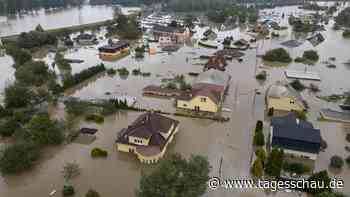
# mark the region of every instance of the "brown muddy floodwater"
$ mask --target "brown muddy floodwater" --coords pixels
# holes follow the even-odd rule
[[[281,47],[280,42],[297,37],[288,30],[281,32],[282,36],[276,39],[258,41],[258,50],[247,50],[242,63],[235,61],[229,62],[226,72],[232,75],[232,79],[224,107],[233,110],[223,114],[232,119],[227,123],[218,123],[213,121],[176,117],[172,117],[180,121],[180,130],[167,153],[178,152],[186,156],[193,154],[200,154],[208,157],[212,167],[210,176],[219,176],[226,178],[240,178],[249,177],[249,168],[252,151],[252,133],[256,120],[264,118],[264,95],[255,95],[255,89],[265,92],[266,88],[277,81],[287,81],[283,73],[287,69],[305,70],[304,65],[294,63],[284,66],[258,68],[262,61],[256,58],[256,52],[260,54],[271,48]],[[97,138],[91,145],[84,145],[75,143],[55,148],[49,148],[45,153],[45,158],[30,172],[14,176],[0,178],[0,196],[11,197],[18,197],[28,194],[32,196],[46,196],[54,189],[60,191],[64,182],[61,172],[63,166],[66,162],[77,161],[82,169],[82,174],[71,181],[77,189],[77,196],[82,196],[89,188],[93,188],[100,192],[102,196],[119,196],[134,197],[142,170],[149,170],[153,167],[141,165],[133,155],[117,152],[114,143],[118,131],[133,121],[140,114],[136,112],[120,112],[115,115],[107,117],[103,125],[93,125],[84,123],[80,126],[92,126],[98,128]],[[135,68],[140,68],[142,72],[152,72],[150,77],[133,76],[123,79],[118,76],[101,75],[90,80],[68,93],[72,96],[87,99],[106,98],[105,92],[109,92],[113,95],[128,95],[136,97],[139,105],[145,108],[159,109],[171,112],[175,111],[174,99],[162,99],[142,96],[142,87],[153,84],[161,84],[161,78],[170,78],[177,74],[184,74],[189,82],[195,80],[187,75],[188,72],[201,72],[202,66],[193,64],[201,62],[195,57],[215,52],[215,50],[202,48],[195,45],[184,45],[179,51],[171,54],[162,53],[151,56],[147,55],[143,60],[135,60],[131,55],[116,62],[104,62],[107,67],[119,68],[126,67],[130,71]],[[313,66],[308,66],[307,70],[319,72],[322,82],[312,82],[319,85],[321,90],[319,94],[324,95],[335,93],[341,93],[350,89],[350,68],[342,63],[349,60],[350,40],[342,39],[341,32],[332,30],[332,20],[323,34],[327,40],[316,47],[321,57],[320,62],[331,57],[336,57],[337,69],[330,69],[320,63]],[[336,107],[337,105],[320,100],[312,93],[305,91],[301,94],[309,102],[310,108],[308,118],[316,127],[321,129],[322,136],[328,142],[328,149],[320,154],[316,163],[316,170],[328,169],[329,160],[332,155],[337,154],[345,158],[350,154],[343,149],[346,145],[345,136],[350,126],[342,123],[324,122],[318,121],[320,108]],[[81,48],[76,51],[67,52],[66,57],[85,59],[84,64],[73,64],[73,72],[78,72],[83,69],[101,62],[97,55],[97,46]],[[237,191],[220,189],[216,191],[210,191],[203,196],[225,197],[238,196],[252,197],[257,196],[267,196],[263,191]],[[350,195],[350,170],[345,166],[341,173],[331,175],[337,176],[345,181],[345,187],[342,191],[346,194]],[[90,152],[93,147],[100,147],[109,151],[108,159],[91,159]],[[293,58],[301,55],[304,50],[315,48],[306,41],[300,48],[288,49]],[[296,6],[274,8],[268,11],[278,13],[300,12]],[[255,74],[264,68],[268,73],[268,80],[261,84],[255,80]],[[52,113],[59,118],[64,117],[63,106],[59,105]],[[237,36],[244,34],[238,29],[219,33],[221,34]],[[279,192],[273,196],[297,196],[293,193],[287,193]],[[1,73],[8,72],[5,76],[10,77],[12,72],[1,66]],[[222,158],[221,174],[219,175],[219,166]],[[287,18],[280,22],[287,25]],[[310,81],[302,81],[308,85]],[[50,57],[44,59],[49,62]],[[59,192],[55,195],[60,196]]]

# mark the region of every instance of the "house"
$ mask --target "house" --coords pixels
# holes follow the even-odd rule
[[[283,149],[285,154],[289,156],[308,159],[312,160],[316,160],[321,148],[321,137],[320,130],[313,127],[312,123],[298,119],[296,117],[293,112],[283,117],[273,117],[271,121],[270,132],[270,148],[279,148]]]
[[[75,39],[76,40],[78,44],[85,45],[89,45],[96,44],[98,41],[95,35],[86,33],[82,33],[78,35]]]
[[[158,162],[164,155],[167,149],[168,145],[172,142],[174,135],[178,132],[179,126],[179,121],[166,117],[154,112],[148,112],[141,115],[130,125],[126,128],[121,130],[118,134],[116,142],[117,148],[118,151],[131,153],[135,154],[140,161],[147,164],[154,163]]]
[[[209,30],[206,30],[203,34],[204,37],[209,40],[215,40],[217,38],[217,34],[211,29],[207,29]]]
[[[171,26],[167,26],[155,25],[152,30],[153,31],[153,35],[155,40],[159,40],[160,37],[170,37],[172,42],[177,43],[182,43],[189,37],[190,33],[189,29],[187,28],[180,28]]]
[[[275,84],[270,86],[267,91],[266,96],[267,109],[273,113],[269,115],[279,116],[283,116],[288,114],[293,111],[298,111],[300,112],[305,110],[306,109],[300,98],[298,97],[296,92],[290,87],[282,84],[281,83],[277,83]]]
[[[225,68],[227,65],[226,59],[224,55],[217,55],[209,57],[208,62],[204,65],[204,69],[202,70],[206,71],[212,69],[220,70],[221,71],[225,71]]]
[[[129,43],[125,41],[117,41],[119,42],[108,41],[110,42],[106,45],[99,48],[99,53],[100,57],[102,60],[111,61],[115,60],[125,55],[128,55],[129,53]]]
[[[195,82],[192,86],[192,90],[189,92],[184,92],[182,95],[178,96],[176,102],[177,108],[199,112],[199,111],[216,113],[220,111],[222,104],[224,100],[224,95],[229,85],[229,82],[231,78],[229,75],[219,70],[211,69],[200,74]]]

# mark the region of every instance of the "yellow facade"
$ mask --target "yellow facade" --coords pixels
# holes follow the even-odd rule
[[[274,98],[270,98],[272,97],[268,98],[267,99],[267,103],[268,109],[269,109],[273,108],[274,110],[290,112],[291,111],[303,111],[304,109],[304,107],[296,101],[296,99],[292,97]]]
[[[218,105],[214,102],[208,97],[202,96],[196,96],[189,100],[189,101],[177,99],[177,107],[179,108],[191,110],[197,110],[202,111],[213,112],[215,113],[219,111],[220,107],[220,105]]]
[[[99,54],[101,59],[107,61],[113,61],[118,59],[124,56],[124,55],[128,55],[129,53],[129,48],[125,48],[120,50],[119,50],[114,53],[100,52],[100,54]]]

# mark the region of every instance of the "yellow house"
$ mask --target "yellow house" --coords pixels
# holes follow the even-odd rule
[[[113,43],[112,41],[107,45],[103,46],[98,49],[99,51],[99,55],[102,60],[109,61],[113,61],[119,59],[119,58],[129,54],[129,46],[130,46],[128,42],[120,41]]]
[[[143,163],[155,163],[159,161],[164,155],[167,149],[168,145],[172,142],[174,135],[178,132],[179,126],[179,122],[170,118],[161,115],[153,112],[149,112],[139,116],[129,127],[122,130],[118,135],[116,142],[118,151],[131,153],[136,154],[137,158]]]
[[[201,111],[217,113],[220,110],[224,99],[224,93],[228,86],[230,79],[229,75],[221,71],[213,69],[204,72],[199,75],[198,78],[192,87],[191,92],[187,92],[177,97],[177,103],[176,101],[177,108],[190,110],[195,111]]]
[[[267,91],[266,101],[267,103],[267,109],[269,110],[273,109],[273,115],[282,116],[289,114],[292,111],[304,111],[305,109],[304,105],[302,103],[299,98],[295,95],[293,95],[292,90],[288,88],[288,87],[281,84],[276,84],[271,86],[270,86]]]

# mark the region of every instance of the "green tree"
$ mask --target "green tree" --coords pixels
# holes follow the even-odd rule
[[[308,181],[318,181],[324,184],[322,188],[307,188],[307,192],[312,194],[315,195],[320,194],[326,192],[331,192],[331,187],[329,187],[330,185],[331,178],[329,176],[327,171],[325,170],[314,174],[308,178]]]
[[[69,196],[71,196],[75,194],[75,190],[73,186],[71,185],[64,185],[62,192],[62,194],[64,197]]]
[[[62,143],[64,139],[64,137],[61,129],[57,121],[54,121],[49,118],[48,114],[38,114],[33,117],[26,126],[26,128],[28,132],[31,139],[41,145],[58,145]]]
[[[24,64],[18,68],[16,69],[15,76],[17,80],[21,83],[28,85],[32,85],[39,86],[43,84],[47,81],[52,77],[54,77],[53,73],[50,73],[47,66],[44,62],[40,61],[29,61]]]
[[[285,49],[281,48],[275,48],[277,49],[273,49],[266,52],[265,55],[263,55],[262,59],[266,61],[277,62],[289,63],[293,60],[292,59],[289,54]]]
[[[4,137],[8,137],[12,136],[14,132],[18,129],[19,129],[20,125],[18,121],[12,117],[9,117],[2,121],[0,121],[0,136]]]
[[[259,132],[255,132],[253,142],[254,145],[259,146],[264,146],[265,144],[265,137],[263,133],[263,131],[257,131]]]
[[[341,169],[344,165],[344,160],[342,159],[343,158],[337,155],[335,155],[331,157],[330,162],[330,167],[337,169]]]
[[[262,148],[258,148],[255,152],[256,155],[260,161],[264,164],[267,157],[267,155],[265,149],[261,147]]]
[[[28,142],[22,142],[20,143],[16,143],[13,145],[7,146],[3,149],[1,150],[0,155],[0,169],[1,173],[6,174],[13,174],[21,172],[30,169],[39,158],[40,157],[40,153],[38,148],[35,144]]]
[[[265,171],[268,175],[276,177],[280,176],[281,171],[283,166],[283,156],[284,154],[282,149],[273,148],[268,157],[267,162],[265,167]]]
[[[17,83],[15,83],[5,88],[5,98],[4,100],[6,108],[19,108],[26,107],[31,104],[31,101],[34,96],[33,92],[28,88]]]
[[[304,50],[303,56],[302,58],[306,60],[313,61],[313,62],[318,61],[319,57],[318,53],[316,52],[318,51],[312,50],[306,50],[305,52]]]
[[[164,195],[176,197],[185,196],[198,197],[202,195],[206,192],[207,188],[207,182],[209,179],[209,163],[205,157],[199,156],[193,156],[188,160],[185,159],[178,154],[174,154],[165,159],[160,162],[159,166],[149,175],[143,174],[140,181],[140,187],[137,191],[137,197],[163,197]]]
[[[258,178],[262,177],[263,173],[263,165],[261,160],[260,159],[256,159],[253,164],[251,168],[251,172],[253,176]]]
[[[96,191],[92,189],[89,189],[85,196],[86,197],[100,197],[99,193]]]

